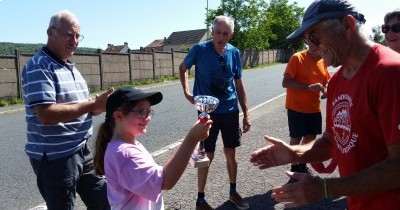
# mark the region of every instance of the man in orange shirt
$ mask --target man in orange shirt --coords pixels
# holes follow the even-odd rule
[[[322,120],[320,100],[320,93],[322,93],[321,98],[326,98],[326,86],[330,77],[330,75],[325,64],[320,55],[316,53],[317,46],[312,43],[305,41],[308,46],[308,49],[294,54],[291,58],[285,70],[282,86],[287,89],[286,92],[286,102],[285,106],[287,110],[290,139],[290,145],[304,144],[316,139],[316,135],[322,133]],[[291,166],[291,172],[310,173],[305,163],[293,163]],[[289,183],[295,182],[296,180],[290,179]]]

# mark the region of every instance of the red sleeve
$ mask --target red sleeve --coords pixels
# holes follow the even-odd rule
[[[391,66],[393,67],[386,68],[380,72],[379,79],[377,80],[378,84],[376,84],[377,89],[373,92],[376,99],[376,103],[379,119],[379,123],[382,129],[384,137],[388,145],[400,141],[400,66]]]

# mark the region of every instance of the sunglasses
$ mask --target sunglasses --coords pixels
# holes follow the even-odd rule
[[[313,44],[317,46],[320,44],[320,43],[317,37],[313,35],[309,35],[308,37],[304,37],[303,39],[306,44],[312,43]]]
[[[381,27],[382,33],[386,34],[387,32],[388,34],[389,30],[391,30],[395,33],[399,33],[400,31],[400,23],[397,23],[390,26],[391,25],[382,25]]]
[[[223,56],[221,56],[219,57],[220,67],[224,70],[222,71],[226,72],[227,66],[227,65]]]

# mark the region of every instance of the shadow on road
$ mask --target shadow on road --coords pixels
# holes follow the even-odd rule
[[[281,204],[277,203],[271,196],[272,191],[271,190],[263,194],[257,194],[244,199],[250,204],[250,209],[259,210],[267,210],[286,209],[290,209],[285,207]],[[342,197],[342,198],[331,200],[326,199],[300,208],[292,208],[289,210],[346,210],[346,198]],[[230,201],[226,201],[216,208],[216,210],[227,210],[236,209],[234,204]]]

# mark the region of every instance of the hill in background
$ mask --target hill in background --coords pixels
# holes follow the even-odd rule
[[[29,53],[33,54],[42,49],[42,47],[46,44],[39,44],[41,43],[36,44],[20,43],[0,42],[0,55],[15,55],[15,51],[17,48],[20,53]],[[83,54],[92,53],[98,53],[100,49],[95,48],[79,47],[78,48],[75,53],[85,53]]]

